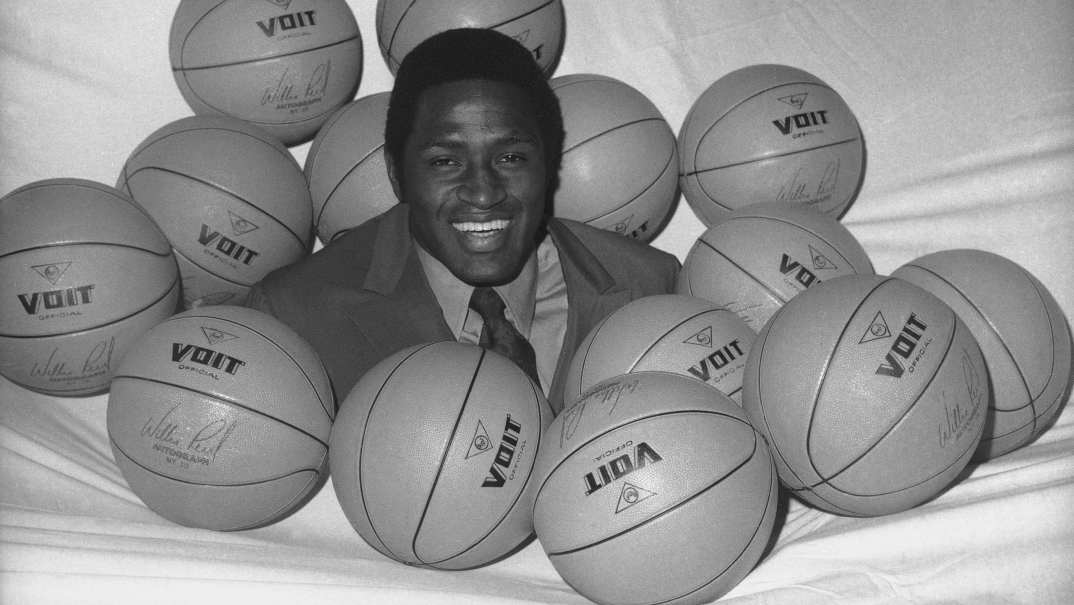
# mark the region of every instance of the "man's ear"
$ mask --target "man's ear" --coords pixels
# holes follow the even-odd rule
[[[382,152],[389,180],[396,198],[399,202],[403,202],[403,197],[401,193],[400,179],[401,177],[400,171],[396,165],[392,156],[385,147],[382,147]]]

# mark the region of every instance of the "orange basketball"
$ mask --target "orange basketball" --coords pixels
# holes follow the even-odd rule
[[[330,463],[337,497],[350,523],[367,543],[389,558],[408,564],[446,570],[480,567],[510,555],[532,538],[533,462],[552,416],[542,391],[508,358],[474,345],[447,341],[408,347],[384,359],[362,376],[344,400],[330,439]]]
[[[21,386],[50,395],[83,396],[106,390],[119,362],[135,341],[146,331],[175,312],[179,298],[180,284],[177,263],[165,236],[152,218],[126,195],[111,187],[85,179],[60,178],[38,181],[19,188],[0,198],[0,280],[5,290],[0,307],[0,374]]]
[[[289,328],[268,314],[244,307],[219,305],[181,312],[149,330],[123,359],[112,383],[107,412],[107,427],[115,460],[132,490],[156,513],[179,524],[218,530],[241,530],[273,523],[294,512],[313,496],[327,477],[328,440],[336,407],[328,377],[313,348]]]
[[[902,279],[868,275],[849,275],[826,281],[799,294],[778,311],[759,334],[748,357],[743,382],[743,405],[756,429],[765,434],[784,485],[796,496],[822,509],[841,515],[877,516],[909,509],[936,496],[960,474],[979,444],[991,393],[985,361],[975,338],[951,308],[930,293]]]

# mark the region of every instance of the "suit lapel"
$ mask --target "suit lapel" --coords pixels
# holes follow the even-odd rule
[[[408,208],[400,203],[388,213],[374,235],[373,255],[363,283],[354,285],[372,295],[347,309],[347,313],[354,325],[373,343],[382,349],[382,356],[392,353],[406,346],[439,340],[450,340],[452,336],[415,253],[409,230]]]
[[[550,388],[549,399],[553,404],[553,408],[558,414],[561,406],[571,402],[562,402],[563,384],[573,356],[578,346],[592,328],[610,314],[631,300],[631,291],[616,282],[599,261],[571,230],[553,218],[549,222],[548,229],[559,254],[568,296],[568,316],[563,345],[556,367],[553,383]]]

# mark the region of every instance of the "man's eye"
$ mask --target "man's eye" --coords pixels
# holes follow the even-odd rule
[[[524,155],[516,153],[508,153],[500,156],[500,163],[516,163],[523,162],[527,159]]]
[[[429,164],[433,167],[448,167],[456,165],[456,162],[452,158],[444,157],[438,157],[430,160]]]

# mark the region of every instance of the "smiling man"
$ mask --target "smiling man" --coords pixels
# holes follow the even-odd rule
[[[277,316],[305,337],[321,355],[341,401],[367,369],[399,349],[424,342],[451,340],[479,344],[510,356],[542,387],[557,414],[563,407],[563,380],[576,347],[593,326],[622,305],[641,296],[672,292],[679,265],[676,257],[620,235],[551,216],[564,137],[559,103],[536,62],[524,47],[503,34],[484,29],[457,29],[434,35],[411,51],[401,63],[391,95],[385,132],[385,158],[389,176],[400,204],[341,236],[310,257],[272,273],[252,289],[248,304]]]

